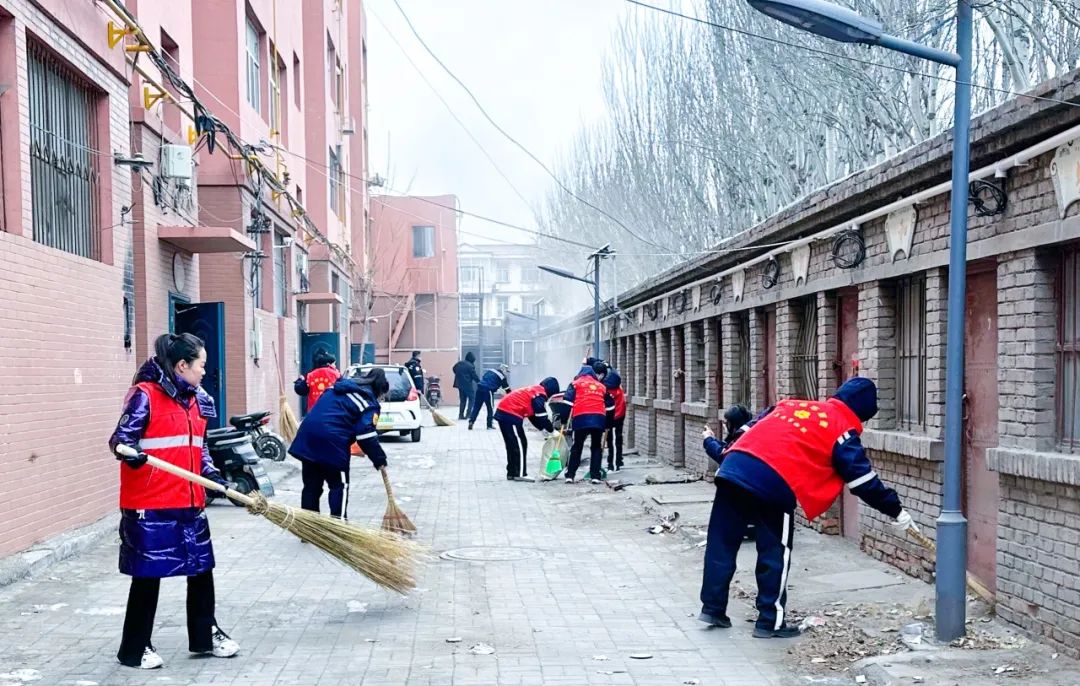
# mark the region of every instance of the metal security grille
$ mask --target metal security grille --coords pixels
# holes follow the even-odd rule
[[[1065,253],[1061,261],[1057,282],[1057,301],[1058,305],[1057,328],[1058,333],[1056,349],[1057,363],[1056,367],[1057,375],[1056,391],[1057,403],[1057,437],[1063,449],[1073,451],[1080,447],[1080,370],[1080,251],[1074,249]]]
[[[736,401],[750,409],[751,397],[751,380],[750,331],[749,312],[744,312],[737,315],[738,372],[737,381],[737,394]]]
[[[795,352],[793,356],[795,376],[795,386],[796,394],[799,398],[814,399],[818,398],[819,389],[818,382],[817,309],[816,298],[810,297],[799,301],[798,308],[800,316],[798,333]]]
[[[898,281],[896,294],[897,372],[897,428],[909,430],[923,428],[925,424],[926,392],[926,346],[925,323],[926,318],[925,279],[920,276]]]
[[[28,46],[31,180],[34,240],[45,245],[96,260],[100,256],[99,193],[97,138],[94,121],[94,109],[97,96],[86,81],[40,46],[32,42]]]

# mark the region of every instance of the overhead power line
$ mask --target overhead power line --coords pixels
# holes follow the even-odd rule
[[[611,221],[638,240],[663,250],[663,247],[634,231],[616,217],[577,194],[571,189],[541,160],[495,121],[468,87],[434,52],[426,43],[413,24],[398,0],[393,0],[395,5],[403,17],[410,30],[424,49],[455,82],[462,88],[485,118],[497,131],[518,148],[544,170],[560,189],[579,202],[592,209]]]

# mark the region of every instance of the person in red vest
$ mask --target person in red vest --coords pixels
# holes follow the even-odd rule
[[[187,627],[190,652],[229,658],[239,652],[239,645],[220,629],[215,614],[213,569],[215,565],[208,521],[205,512],[205,488],[145,464],[148,454],[232,488],[214,466],[204,441],[208,420],[217,416],[213,399],[200,388],[207,357],[203,341],[190,334],[166,334],[155,340],[155,356],[142,365],[125,400],[123,414],[108,444],[120,463],[120,571],[132,578],[118,659],[123,665],[145,669],[159,668],[164,663],[150,642],[162,577],[187,576]]]
[[[623,466],[623,453],[624,427],[627,410],[626,396],[621,384],[621,377],[616,369],[610,368],[602,380],[614,402],[614,411],[608,427],[607,437],[608,453],[608,471],[620,471]]]
[[[527,417],[535,427],[547,434],[554,430],[547,409],[547,398],[559,392],[559,384],[556,378],[548,377],[535,386],[523,387],[512,391],[499,402],[494,417],[499,426],[507,452],[507,480],[527,477],[527,441],[523,422]]]
[[[298,378],[294,383],[294,391],[301,396],[306,396],[307,400],[306,409],[309,413],[315,404],[325,391],[333,387],[337,380],[341,377],[341,373],[335,368],[336,358],[332,353],[317,353],[314,360],[316,367],[305,376]]]
[[[609,419],[615,411],[614,400],[601,379],[609,371],[605,362],[597,361],[589,368],[583,368],[564,395],[564,402],[572,407],[570,417],[574,438],[565,479],[567,483],[573,483],[581,460],[585,440],[591,438],[591,455],[589,476],[593,484],[601,483],[601,472],[603,461],[603,438]]]
[[[757,544],[757,618],[753,632],[754,638],[790,638],[800,634],[799,628],[785,624],[786,589],[790,567],[796,502],[810,521],[827,511],[845,486],[866,503],[891,518],[899,534],[916,528],[909,513],[903,508],[897,493],[878,478],[859,439],[864,423],[877,413],[877,388],[868,378],[852,377],[827,401],[784,399],[729,435],[727,445],[718,440],[707,426],[703,433],[705,451],[720,465],[715,478],[717,489],[709,524],[699,619],[712,626],[730,628],[731,621],[726,614],[729,588],[736,566],[736,558],[747,525],[755,524]]]

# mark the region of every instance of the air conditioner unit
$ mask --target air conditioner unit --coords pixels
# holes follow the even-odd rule
[[[192,179],[193,170],[192,149],[188,146],[168,144],[160,146],[160,172],[163,177],[178,179]]]
[[[258,326],[252,330],[251,343],[251,356],[255,359],[262,359],[263,341],[262,329]]]

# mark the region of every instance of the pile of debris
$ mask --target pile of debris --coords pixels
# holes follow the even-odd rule
[[[795,612],[790,613],[792,623],[798,622],[805,636],[790,648],[789,652],[802,670],[821,674],[848,671],[852,664],[869,657],[895,654],[911,650],[901,635],[901,624],[912,617],[913,613],[893,608],[887,609],[872,605],[846,605],[835,603],[828,610],[818,615],[801,616]],[[874,624],[887,624],[882,629],[867,627]]]

